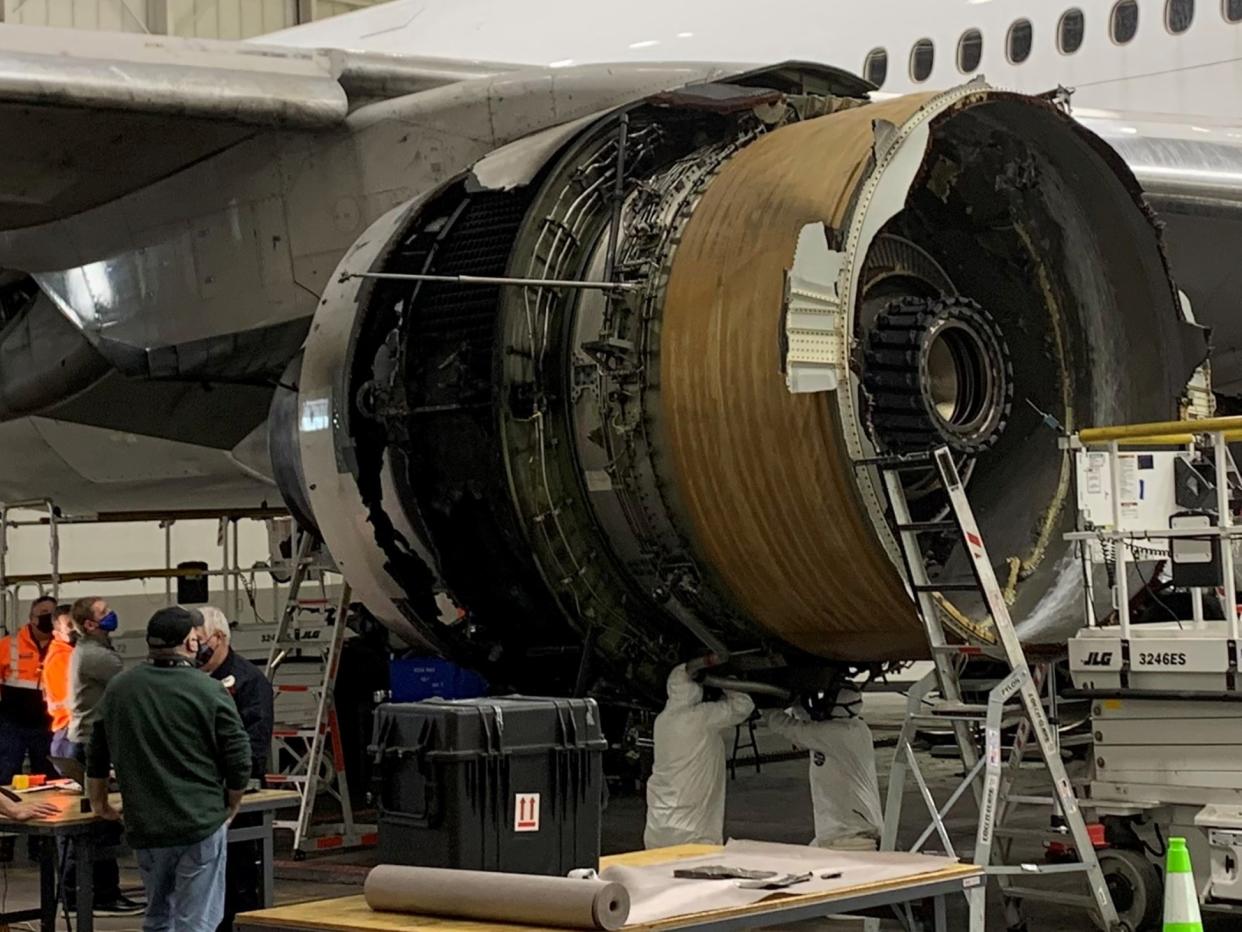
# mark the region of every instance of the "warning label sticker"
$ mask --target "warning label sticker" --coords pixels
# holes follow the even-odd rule
[[[514,828],[515,832],[534,832],[539,831],[540,823],[540,793],[517,793],[515,797],[515,821]]]

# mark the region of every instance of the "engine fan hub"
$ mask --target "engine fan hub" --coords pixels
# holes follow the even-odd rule
[[[959,453],[976,454],[994,446],[1006,426],[1013,396],[1012,366],[1004,336],[988,312],[971,299],[955,297],[943,299],[906,298],[891,302],[878,317],[869,335],[864,382],[871,399],[873,431],[879,444],[898,453],[944,445]]]

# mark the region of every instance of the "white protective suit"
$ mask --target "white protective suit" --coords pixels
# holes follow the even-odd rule
[[[647,784],[647,815],[644,844],[647,849],[694,843],[722,845],[725,801],[726,755],[722,730],[745,722],[754,709],[753,701],[745,693],[725,692],[723,701],[703,702],[703,689],[687,672],[684,664],[673,669],[667,681],[667,703],[654,722],[654,767]]]
[[[799,707],[791,711],[767,713],[767,723],[774,732],[810,752],[809,778],[813,803],[815,837],[812,844],[818,847],[875,850],[883,828],[883,819],[871,729],[861,718],[840,717],[815,722]]]

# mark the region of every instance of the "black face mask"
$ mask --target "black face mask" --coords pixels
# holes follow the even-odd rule
[[[42,614],[35,616],[35,628],[42,633],[51,634],[54,629],[54,616]]]
[[[201,668],[210,662],[214,654],[214,649],[205,641],[200,642],[195,655],[194,664],[197,668]]]

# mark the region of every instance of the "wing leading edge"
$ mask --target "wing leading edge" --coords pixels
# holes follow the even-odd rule
[[[63,218],[146,185],[259,131],[332,131],[360,104],[419,92],[508,70],[504,65],[330,50],[287,48],[252,43],[0,25],[0,138],[15,141],[0,151],[0,229],[12,229]]]

